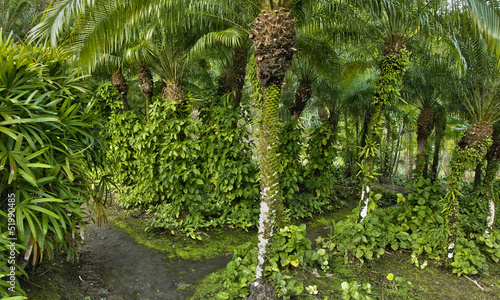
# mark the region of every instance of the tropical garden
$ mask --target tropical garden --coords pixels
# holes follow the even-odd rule
[[[477,285],[482,276],[499,273],[500,237],[498,218],[500,147],[500,2],[495,0],[338,0],[334,1],[306,0],[86,0],[0,0],[0,295],[5,299],[29,299],[21,280],[63,251],[69,260],[78,258],[87,223],[106,223],[109,206],[126,214],[141,213],[147,232],[178,235],[199,244],[214,230],[226,230],[236,235],[247,231],[256,238],[235,248],[228,266],[206,278],[209,287],[195,299],[386,299],[369,283],[341,279],[338,290],[327,294],[296,275],[308,271],[324,279],[334,276],[339,264],[371,266],[394,253],[403,253],[415,270],[435,265],[456,277],[466,277]],[[337,216],[327,224],[328,234],[311,241],[305,225],[331,214]],[[397,298],[406,283],[391,273],[386,276]],[[489,299],[500,297],[499,289],[490,290]]]

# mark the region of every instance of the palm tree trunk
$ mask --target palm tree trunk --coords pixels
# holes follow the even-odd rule
[[[383,57],[380,63],[380,72],[374,96],[372,102],[375,108],[367,131],[366,144],[363,150],[363,156],[364,160],[362,169],[363,173],[362,188],[360,204],[360,214],[359,218],[361,222],[366,216],[368,212],[370,196],[370,185],[375,171],[375,160],[378,156],[380,136],[382,132],[384,111],[386,105],[394,101],[398,98],[402,83],[402,76],[406,68],[408,57],[406,53],[405,37],[399,37],[394,39],[391,43],[387,44],[383,51]]]
[[[295,52],[296,39],[295,20],[289,10],[278,7],[274,10],[270,9],[268,2],[264,2],[264,8],[252,24],[252,32],[250,36],[253,40],[255,61],[257,66],[257,73],[263,92],[263,108],[261,133],[259,138],[260,156],[259,164],[261,171],[261,204],[259,220],[258,243],[258,253],[256,271],[256,279],[250,286],[250,300],[265,299],[277,299],[274,287],[266,278],[264,272],[268,257],[269,247],[273,234],[274,229],[281,213],[282,205],[282,200],[279,182],[279,170],[277,162],[277,138],[279,115],[279,101],[285,73],[290,66]]]
[[[117,89],[121,96],[121,99],[123,103],[123,111],[129,111],[130,107],[127,100],[128,89],[127,85],[126,80],[121,70],[118,70],[112,74],[111,81],[114,87]]]
[[[493,131],[493,127],[491,123],[486,121],[478,121],[470,126],[466,131],[464,135],[455,148],[450,165],[451,174],[447,178],[448,189],[443,201],[443,209],[446,220],[446,225],[450,231],[449,242],[449,252],[448,257],[452,258],[455,244],[453,241],[458,229],[457,220],[458,216],[459,196],[459,186],[467,165],[469,165],[472,159],[482,160],[490,146],[491,138]]]
[[[473,187],[473,191],[475,192],[481,187],[482,175],[482,165],[483,167],[482,161],[478,161],[476,165],[474,178]]]
[[[403,125],[401,122],[399,125],[398,131],[398,135],[395,152],[394,159],[394,160],[391,165],[391,181],[393,181],[398,168],[399,163],[399,159],[401,151],[400,150],[401,146],[402,132]]]
[[[434,182],[437,180],[438,174],[438,167],[440,162],[439,160],[440,150],[446,127],[446,116],[442,117],[444,118],[437,118],[437,121],[435,125],[435,135],[434,148],[433,161],[431,169],[431,177],[432,175],[431,181]]]
[[[427,148],[428,138],[430,134],[433,127],[434,118],[434,114],[432,108],[423,108],[420,113],[417,120],[417,147],[416,164],[416,168],[415,177],[418,178],[424,175],[424,169],[426,166],[426,157],[425,153]]]
[[[344,115],[345,128],[346,148],[346,154],[348,166],[346,169],[345,174],[346,177],[354,177],[354,172],[353,161],[351,152],[349,144],[350,139],[349,135],[348,122],[348,114],[346,111]]]
[[[312,92],[311,83],[309,80],[300,80],[299,86],[295,94],[295,100],[290,109],[291,118],[293,119],[297,119],[299,118],[307,103],[311,97]]]
[[[500,166],[500,132],[495,131],[495,139],[493,143],[488,150],[486,156],[487,162],[487,166],[485,174],[484,185],[486,194],[486,198],[488,202],[488,214],[485,233],[489,236],[491,234],[495,220],[495,200],[493,196],[493,189],[492,185]]]
[[[137,71],[138,71],[139,86],[146,100],[145,107],[146,119],[148,124],[150,123],[149,112],[149,105],[153,96],[154,86],[153,77],[151,72],[148,67],[143,66],[139,66]]]
[[[234,98],[233,99],[234,106],[237,107],[240,105],[246,72],[246,67],[248,59],[247,51],[247,47],[239,47],[235,49],[233,61],[233,65],[228,70],[224,71],[219,80],[219,94],[233,93]]]
[[[164,100],[175,102],[179,104],[183,104],[186,99],[186,96],[182,87],[176,82],[175,81],[162,79],[162,95]]]

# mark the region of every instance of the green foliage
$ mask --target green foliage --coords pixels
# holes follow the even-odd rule
[[[289,209],[292,216],[296,216],[302,218],[311,216],[310,212],[294,203],[299,195],[300,186],[303,181],[302,172],[303,174],[303,167],[300,161],[300,157],[303,151],[302,140],[302,129],[297,120],[291,120],[284,125],[280,130],[279,139],[280,144],[278,150],[279,155],[280,177],[280,186],[283,192],[283,196],[284,206]]]
[[[239,119],[243,112],[230,106],[231,100],[225,98],[201,108],[200,117],[202,121],[194,120],[187,112],[191,108],[181,111],[175,103],[155,101],[150,106],[150,123],[148,124],[133,111],[122,112],[118,95],[110,90],[109,84],[104,84],[96,95],[106,101],[112,109],[107,130],[111,150],[109,154],[113,173],[121,187],[121,204],[128,209],[137,208],[146,209],[154,216],[150,226],[171,229],[178,229],[194,238],[200,238],[197,232],[200,228],[220,226],[224,225],[246,229],[257,225],[258,209],[258,192],[257,168],[251,159],[251,144],[243,142],[250,139],[247,129],[248,118]]]
[[[424,249],[429,255],[436,254],[433,250],[442,250],[442,237],[447,234],[440,227],[444,219],[440,215],[440,211],[437,207],[441,189],[439,184],[429,185],[427,181],[422,178],[414,187],[407,200],[399,193],[398,206],[384,209],[376,209],[360,223],[356,222],[359,208],[354,209],[350,217],[335,224],[335,234],[333,239],[325,244],[331,249],[336,249],[345,255],[351,254],[362,262],[366,259],[370,260],[383,255],[388,247],[394,251],[402,249],[412,250],[417,255],[423,254]],[[376,202],[381,198],[380,194],[371,195]]]
[[[85,204],[90,208],[98,207],[99,213],[105,203],[94,193],[93,181],[103,164],[102,145],[97,138],[97,132],[99,116],[93,109],[93,102],[84,96],[85,90],[82,84],[83,78],[79,76],[76,71],[71,71],[56,52],[28,45],[16,44],[9,38],[5,39],[0,35],[0,196],[0,212],[2,216],[0,224],[0,249],[2,277],[8,266],[5,261],[8,242],[6,241],[8,220],[6,212],[8,211],[7,195],[15,200],[16,260],[21,258],[21,250],[25,250],[23,257],[35,264],[45,257],[51,258],[58,249],[64,248],[68,249],[68,258],[75,257],[83,234],[84,214],[81,205]],[[0,295],[6,296],[6,282],[0,278]],[[20,275],[25,273],[17,264]]]
[[[488,267],[486,262],[486,258],[480,251],[480,250],[472,240],[468,240],[463,237],[458,237],[455,244],[453,262],[450,264],[453,268],[453,273],[459,275],[464,274],[469,275],[487,271]]]
[[[371,294],[371,284],[367,283],[360,286],[357,281],[355,281],[350,283],[348,282],[342,282],[341,286],[342,290],[342,299],[345,300],[355,299],[356,300],[367,300],[374,299],[366,294]]]
[[[403,74],[409,61],[409,53],[405,48],[397,55],[384,55],[380,63],[380,74],[375,92],[374,103],[377,104],[388,104],[398,99],[399,99]]]
[[[409,193],[406,198],[398,193],[398,206],[384,209],[376,209],[361,222],[357,223],[358,208],[354,209],[350,217],[335,224],[335,234],[329,241],[323,242],[324,246],[344,254],[346,259],[351,255],[363,263],[365,259],[371,260],[384,254],[388,247],[394,251],[406,249],[412,252],[411,259],[412,263],[423,269],[427,266],[428,260],[419,261],[419,257],[423,256],[427,258],[439,260],[444,259],[448,254],[450,232],[445,223],[441,200],[444,192],[438,182],[432,184],[420,176],[413,184],[408,186]],[[489,236],[481,234],[474,240],[475,234],[470,233],[471,240],[462,235],[456,237],[456,241],[453,248],[453,260],[450,264],[454,274],[477,274],[488,270],[485,253],[495,262],[500,261],[500,241],[497,230]],[[382,196],[374,195],[375,201]],[[484,225],[480,233],[484,232]]]
[[[244,228],[255,226],[257,222],[259,190],[258,181],[258,167],[252,160],[252,142],[244,142],[251,140],[248,130],[249,121],[248,114],[244,113],[246,107],[232,108],[232,98],[226,95],[219,102],[210,101],[208,106],[203,108],[200,115],[205,128],[200,138],[202,146],[202,155],[204,175],[209,182],[207,192],[213,202],[220,206],[218,210],[223,211],[223,215],[229,214],[228,221],[229,226]]]
[[[493,230],[489,236],[485,234],[481,235],[477,237],[476,242],[477,245],[481,245],[485,250],[485,252],[489,254],[490,258],[497,264],[500,260],[500,232],[496,229],[494,230]]]
[[[321,213],[325,208],[331,209],[332,199],[335,198],[333,192],[334,184],[336,183],[337,171],[333,164],[336,153],[334,148],[335,140],[335,134],[334,130],[328,122],[325,122],[311,132],[308,144],[304,146],[302,126],[295,119],[286,123],[281,129],[279,137],[280,143],[278,151],[279,155],[280,175],[280,186],[283,192],[284,206],[290,216],[297,219],[304,218],[311,218],[314,213]],[[303,156],[307,157],[307,163],[304,167],[300,160]]]
[[[311,193],[316,197],[318,202],[315,206],[310,208],[315,212],[321,212],[321,207],[329,202],[333,186],[336,182],[335,173],[335,168],[333,164],[336,153],[334,148],[336,135],[333,126],[328,122],[324,122],[311,133],[308,143],[307,153],[308,161],[304,175],[306,178],[306,186]]]
[[[305,268],[320,267],[324,270],[329,270],[328,262],[329,256],[323,248],[316,251],[311,249],[311,241],[305,237],[306,227],[303,223],[301,226],[291,225],[283,228],[278,231],[273,238],[274,240],[271,246],[269,259],[266,269],[267,277],[272,279],[276,287],[277,291],[284,299],[288,299],[292,296],[300,295],[304,291],[304,287],[302,283],[292,279],[291,273],[296,268]],[[226,267],[223,285],[225,289],[224,294],[228,299],[245,298],[248,294],[248,285],[255,280],[255,272],[257,261],[257,247],[252,247],[251,243],[247,243],[235,250],[233,258]]]

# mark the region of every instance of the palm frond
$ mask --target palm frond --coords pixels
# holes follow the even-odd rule
[[[498,2],[493,1],[489,1],[485,2],[478,0],[465,0],[466,4],[469,6],[474,20],[480,32],[484,34],[485,38],[488,42],[489,47],[490,51],[495,52],[498,61],[500,58],[500,8]]]

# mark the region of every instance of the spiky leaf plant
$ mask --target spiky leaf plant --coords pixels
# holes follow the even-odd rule
[[[15,260],[19,265],[11,264],[22,272],[22,266],[29,263],[36,264],[44,259],[51,257],[62,248],[68,249],[68,259],[77,254],[79,243],[83,238],[85,212],[81,205],[87,204],[89,208],[97,207],[96,212],[102,212],[102,198],[92,192],[93,177],[98,176],[94,172],[104,162],[94,155],[104,150],[96,137],[99,125],[97,121],[98,115],[93,113],[92,104],[84,95],[83,78],[69,68],[57,52],[38,47],[13,43],[12,38],[4,39],[0,29],[0,216],[0,244],[1,274],[9,267],[5,262],[6,248],[4,243],[8,233],[6,226],[15,227]],[[5,280],[0,278],[0,296],[5,296]],[[13,198],[15,206],[11,207],[6,201]],[[105,189],[98,183],[99,190]]]

